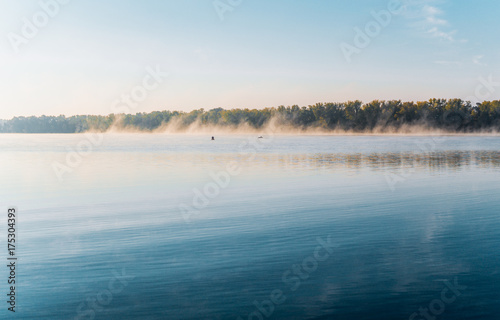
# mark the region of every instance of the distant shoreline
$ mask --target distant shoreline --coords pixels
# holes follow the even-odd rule
[[[351,133],[275,133],[263,136],[264,139],[274,136],[312,137],[310,136],[323,137],[352,137],[356,136],[361,137],[434,137],[440,136],[469,137],[500,137],[500,132],[473,132],[461,133],[457,132],[441,133],[435,133],[431,132],[427,133],[423,132],[419,133],[370,133],[355,132]],[[111,132],[104,132],[86,131],[88,132],[66,133],[49,132],[41,133],[32,133],[0,132],[0,136],[13,135],[65,135],[69,136],[74,135],[96,134],[115,135],[154,135],[177,136],[198,136],[209,137],[215,135],[209,133],[177,132],[149,132],[145,131],[139,132],[115,131]],[[253,136],[257,137],[257,134],[245,133],[219,133],[214,136],[216,137],[233,136]]]
[[[422,135],[488,134],[494,135],[500,132],[500,100],[486,101],[474,105],[470,102],[459,99],[431,99],[427,101],[412,102],[403,102],[399,100],[384,101],[376,100],[364,104],[359,100],[340,103],[321,103],[300,107],[296,105],[259,109],[235,109],[227,110],[220,108],[208,110],[200,109],[189,112],[173,111],[156,111],[147,113],[98,115],[56,116],[47,116],[15,117],[10,120],[0,120],[0,133],[79,133],[92,131],[97,132],[187,133],[210,134],[264,134],[269,131],[274,134],[323,135]]]

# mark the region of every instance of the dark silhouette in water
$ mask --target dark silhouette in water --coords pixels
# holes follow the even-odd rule
[[[215,140],[214,135],[213,137],[212,135],[211,140]]]

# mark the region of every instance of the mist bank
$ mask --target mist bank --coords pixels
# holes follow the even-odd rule
[[[222,133],[255,133],[272,132],[278,134],[407,134],[433,133],[437,134],[464,133],[495,133],[500,131],[500,100],[486,101],[474,105],[460,99],[431,99],[427,101],[405,102],[398,100],[382,101],[378,99],[365,104],[358,100],[339,103],[321,103],[300,107],[296,105],[286,107],[282,106],[262,109],[235,109],[227,110],[220,108],[208,110],[200,109],[189,112],[171,111],[158,111],[147,113],[125,114],[111,114],[106,116],[90,115],[66,116],[14,117],[13,119],[0,121],[0,133],[79,133],[88,131],[111,132],[193,133],[217,134]]]

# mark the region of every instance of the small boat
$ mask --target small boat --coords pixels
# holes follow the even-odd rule
[[[259,136],[258,139],[262,139],[263,137],[264,136]]]

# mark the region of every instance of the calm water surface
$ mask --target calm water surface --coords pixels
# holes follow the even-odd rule
[[[0,303],[0,319],[386,319],[440,319],[498,319],[500,305],[500,138],[483,136],[400,137],[394,136],[265,136],[262,140],[252,136],[217,136],[215,142],[204,136],[130,134],[84,135],[0,135],[0,204],[4,213],[10,205],[19,209],[17,253],[17,311],[13,317],[6,302]],[[1,295],[7,294],[7,267],[0,268]],[[0,244],[6,248],[6,219],[4,215]],[[1,257],[6,263],[7,251]]]

